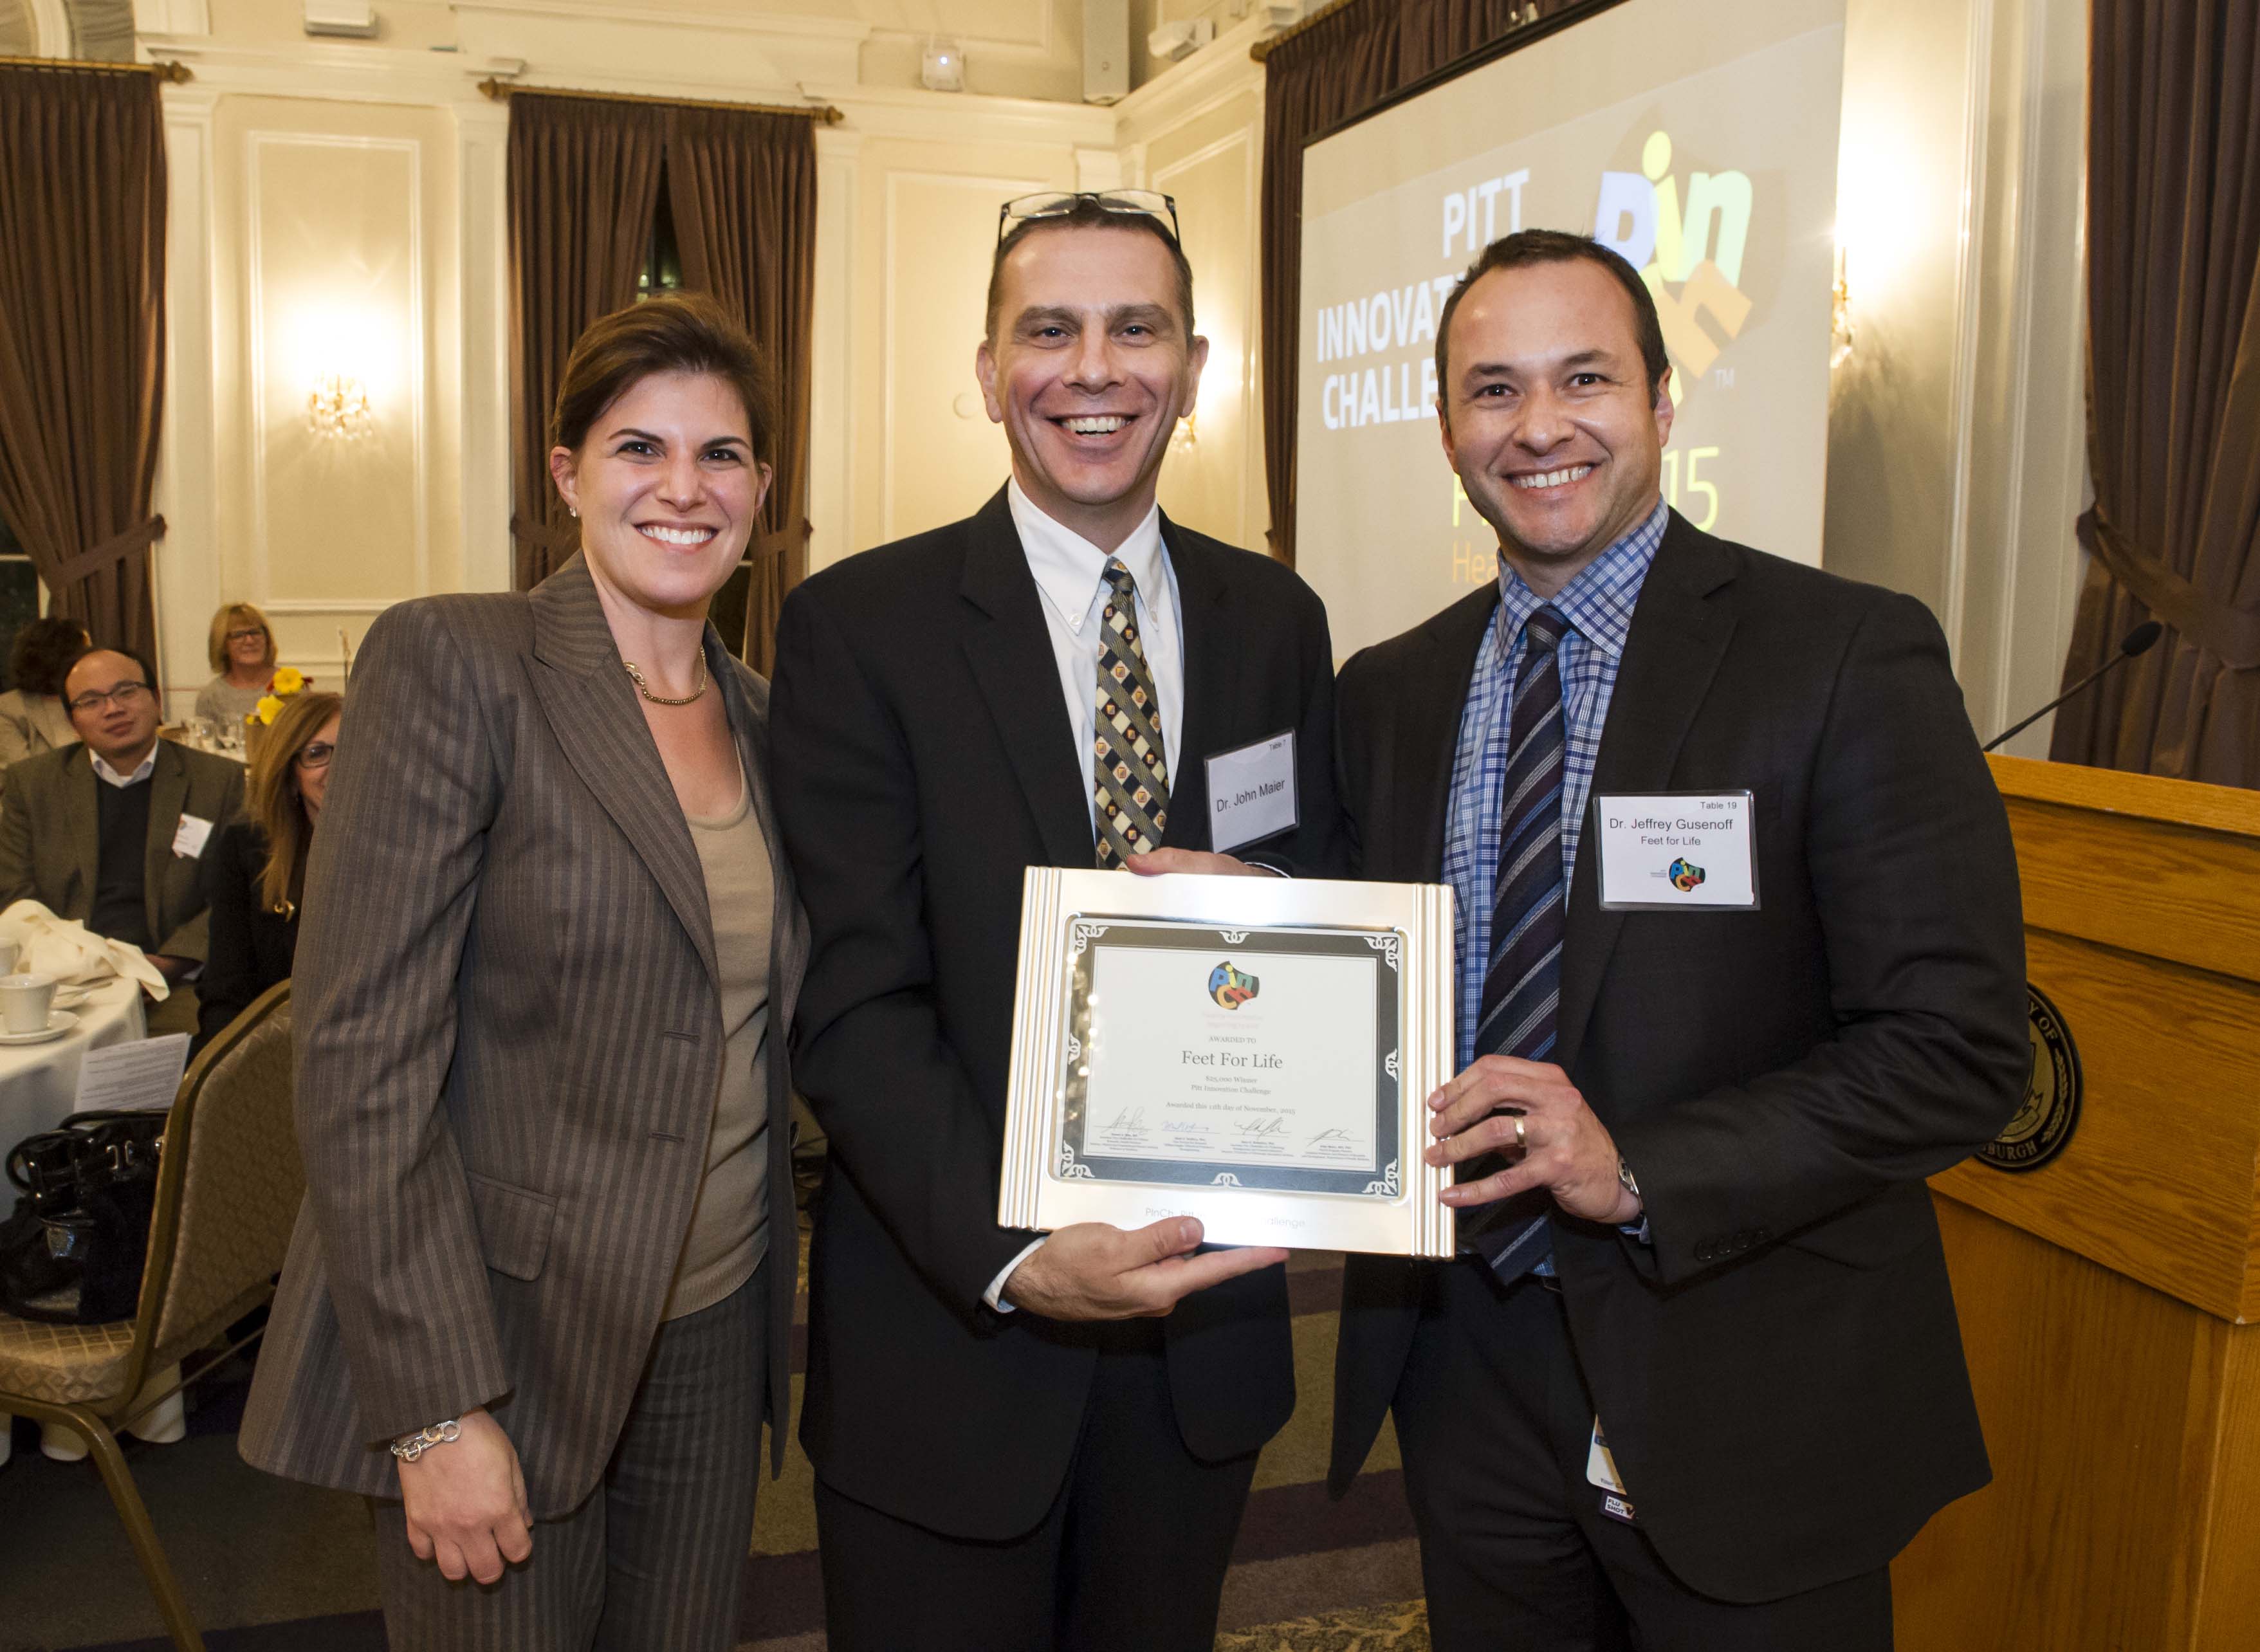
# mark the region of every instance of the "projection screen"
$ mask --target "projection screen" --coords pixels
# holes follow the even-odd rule
[[[1822,528],[1844,0],[1624,0],[1316,141],[1305,150],[1295,515],[1297,567],[1326,600],[1339,657],[1406,629],[1495,576],[1496,536],[1467,504],[1439,445],[1434,355],[1437,312],[1453,282],[1492,238],[1541,225],[1593,233],[1627,255],[1656,297],[1671,361],[1677,419],[1664,455],[1663,493],[1696,526],[1773,553],[1818,563]]]

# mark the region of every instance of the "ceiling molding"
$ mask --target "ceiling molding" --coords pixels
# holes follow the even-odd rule
[[[1178,125],[1252,89],[1260,94],[1264,82],[1264,68],[1248,56],[1251,46],[1282,32],[1294,22],[1303,9],[1292,0],[1273,0],[1255,5],[1242,21],[1189,57],[1168,67],[1112,106],[1124,143],[1143,139],[1158,132]]]

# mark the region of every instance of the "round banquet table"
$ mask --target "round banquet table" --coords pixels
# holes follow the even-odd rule
[[[68,1012],[77,1017],[77,1025],[63,1036],[36,1044],[0,1046],[0,1153],[7,1152],[29,1134],[53,1127],[73,1111],[81,1063],[87,1050],[140,1039],[147,1032],[139,983],[120,977],[95,985],[87,999]]]
[[[73,1111],[81,1064],[86,1051],[146,1037],[141,991],[136,982],[117,977],[94,986],[86,1000],[68,1012],[77,1017],[77,1025],[63,1036],[36,1044],[0,1047],[0,1155],[32,1134],[54,1127]],[[146,1435],[176,1438],[182,1420],[177,1396],[145,1420]],[[70,1431],[52,1427],[43,1431],[43,1448],[49,1455],[70,1461],[84,1454],[84,1448]],[[10,1455],[9,1418],[0,1412],[0,1464]],[[154,1376],[147,1392],[162,1391]]]

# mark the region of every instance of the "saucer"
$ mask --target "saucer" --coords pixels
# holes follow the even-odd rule
[[[78,1018],[70,1012],[59,1010],[51,1010],[47,1025],[43,1030],[25,1033],[17,1033],[0,1031],[0,1046],[14,1046],[40,1043],[66,1034],[77,1025]]]
[[[71,985],[58,988],[51,1008],[56,1010],[73,1010],[84,1004],[92,995],[95,988],[86,985]]]

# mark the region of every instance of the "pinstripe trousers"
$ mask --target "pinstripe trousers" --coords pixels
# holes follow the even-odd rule
[[[740,1583],[749,1549],[758,1477],[763,1393],[765,1274],[774,1257],[724,1301],[660,1326],[619,1438],[596,1491],[567,1516],[535,1522],[531,1557],[491,1586],[449,1582],[408,1548],[402,1503],[372,1498],[385,1626],[395,1652],[727,1652],[735,1646]]]

